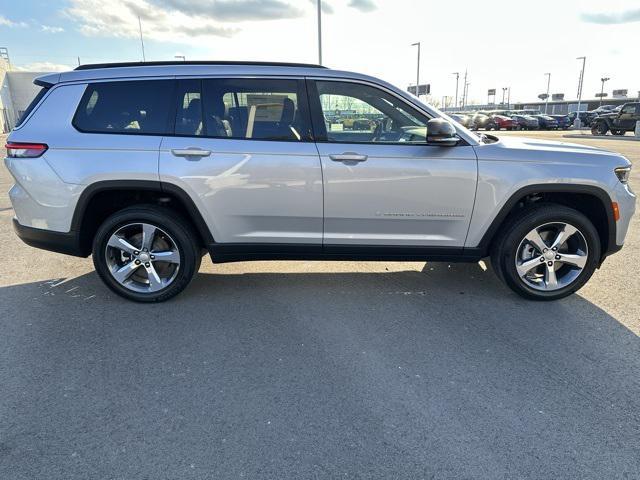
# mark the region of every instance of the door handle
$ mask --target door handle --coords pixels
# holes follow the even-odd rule
[[[367,160],[368,156],[363,154],[359,154],[352,152],[346,152],[342,154],[335,154],[329,155],[329,158],[334,161],[341,162],[362,162]]]
[[[181,157],[193,157],[194,159],[198,159],[203,157],[207,157],[211,155],[211,151],[192,147],[185,149],[172,149],[171,151],[174,156]]]

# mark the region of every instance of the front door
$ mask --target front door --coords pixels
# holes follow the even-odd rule
[[[471,218],[477,179],[477,160],[472,146],[439,147],[426,145],[426,125],[428,118],[391,92],[366,84],[343,81],[319,81],[309,82],[314,128],[322,164],[324,183],[324,245],[368,245],[444,247],[463,247]]]
[[[311,139],[309,115],[304,81],[293,79],[206,78],[201,80],[178,80],[174,136],[164,136],[160,150],[160,176],[162,181],[176,184],[189,194],[203,214],[217,244],[310,244],[320,246],[322,241],[322,177],[318,153]]]

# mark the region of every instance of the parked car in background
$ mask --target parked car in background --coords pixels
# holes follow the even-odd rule
[[[602,105],[593,110],[593,111],[598,114],[608,113],[615,110],[615,109],[619,107],[615,105]]]
[[[468,115],[469,114],[456,113],[452,113],[447,115],[462,125],[467,128],[472,129],[473,125],[472,116]]]
[[[571,120],[570,120],[568,115],[550,115],[550,117],[554,118],[557,122],[558,123],[558,127],[556,128],[566,130],[570,128],[572,124]]]
[[[640,102],[625,103],[619,112],[604,113],[593,120],[591,130],[593,135],[606,135],[610,130],[613,135],[623,135],[628,131],[635,131],[636,121],[640,121]]]
[[[513,121],[517,123],[519,129],[524,130],[535,130],[539,129],[539,122],[537,118],[528,115],[518,114],[512,114],[511,117]]]
[[[491,130],[496,128],[496,123],[491,116],[487,115],[483,113],[478,112],[473,115],[472,120],[474,130],[482,129],[487,130]]]
[[[579,116],[581,123],[583,127],[587,127],[591,126],[591,121],[599,115],[592,111],[581,111]],[[568,114],[569,119],[572,126],[575,122],[577,112],[573,111]]]
[[[495,130],[499,130],[503,129],[508,130],[513,130],[518,128],[518,123],[509,117],[505,115],[493,115],[492,118],[495,124]]]
[[[531,115],[538,120],[539,124],[539,128],[545,130],[552,130],[558,128],[558,124],[557,120],[550,116],[543,114],[538,115]]]

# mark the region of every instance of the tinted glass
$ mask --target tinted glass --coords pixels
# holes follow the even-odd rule
[[[297,80],[279,79],[207,79],[203,81],[203,95],[206,135],[210,137],[225,138],[289,141],[310,141],[310,124],[303,81]]]
[[[177,135],[200,136],[204,135],[203,115],[202,111],[201,88],[201,80],[180,80],[177,86],[177,96],[175,126],[175,132]]]
[[[47,92],[49,87],[43,87],[37,94],[24,112],[20,116],[16,124],[16,128],[20,126],[26,118],[36,106]]]
[[[426,129],[428,118],[404,102],[381,90],[363,84],[327,81],[316,82],[326,133],[326,140],[330,142],[369,143],[426,143]]]
[[[99,133],[147,134],[164,134],[168,131],[171,100],[173,98],[174,80],[150,80],[144,81],[111,82],[90,84],[82,98],[74,119],[74,124],[80,131]]]

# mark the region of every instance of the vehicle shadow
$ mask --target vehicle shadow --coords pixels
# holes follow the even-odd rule
[[[145,305],[125,301],[106,291],[94,273],[71,279],[0,287],[0,383],[4,389],[0,402],[0,478],[36,478],[43,472],[60,472],[60,478],[107,478],[116,471],[124,478],[185,478],[188,472],[192,478],[353,478],[633,478],[640,469],[640,338],[599,307],[576,295],[558,302],[539,303],[522,300],[500,285],[491,271],[477,265],[428,263],[422,272],[199,274],[187,291],[169,303]]]

